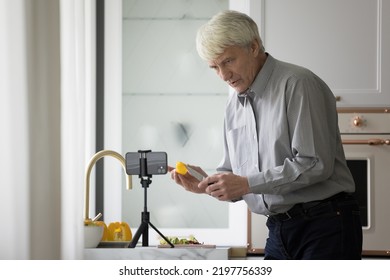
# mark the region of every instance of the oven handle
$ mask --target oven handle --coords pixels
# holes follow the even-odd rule
[[[374,139],[358,140],[354,140],[344,139],[343,141],[342,139],[342,144],[353,145],[359,145],[363,144],[370,145],[390,145],[390,139]]]

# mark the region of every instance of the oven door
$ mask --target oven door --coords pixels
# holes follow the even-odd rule
[[[390,206],[389,202],[390,196],[390,171],[389,167],[390,151],[389,141],[387,136],[379,135],[344,135],[343,138],[343,143],[348,165],[354,178],[356,186],[356,196],[359,202],[362,216],[363,236],[363,255],[369,255],[390,256]]]

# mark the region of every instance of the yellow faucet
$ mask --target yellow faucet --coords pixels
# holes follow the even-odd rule
[[[99,159],[100,159],[105,156],[111,156],[119,160],[126,174],[126,167],[125,160],[122,155],[114,151],[110,150],[103,150],[98,152],[91,158],[91,159],[87,167],[85,175],[85,199],[84,220],[87,221],[92,219],[89,216],[89,206],[90,184],[90,174],[93,167]],[[127,188],[128,190],[132,189],[132,176],[130,175],[126,175],[127,183]],[[97,217],[102,215],[99,213]]]

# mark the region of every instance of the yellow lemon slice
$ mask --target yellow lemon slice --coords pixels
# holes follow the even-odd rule
[[[185,164],[182,162],[177,162],[176,165],[176,172],[182,175],[185,175],[187,172],[188,171]]]

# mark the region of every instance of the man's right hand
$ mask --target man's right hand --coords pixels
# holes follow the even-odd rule
[[[176,172],[175,168],[168,166],[168,170],[170,173],[172,179],[186,190],[195,193],[201,194],[206,193],[205,188],[199,188],[199,185],[200,181],[191,175],[187,172],[187,173],[183,175]],[[189,166],[196,170],[200,173],[204,175],[204,177],[207,177],[207,175],[201,168],[194,166]]]

